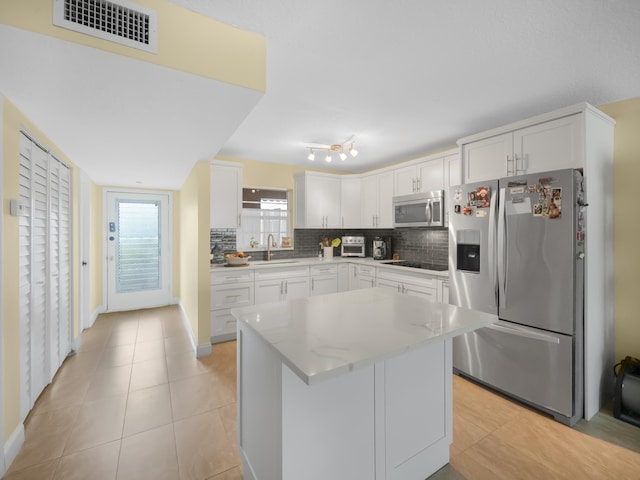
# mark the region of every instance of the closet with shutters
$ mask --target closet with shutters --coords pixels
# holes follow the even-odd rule
[[[26,207],[19,221],[20,257],[19,261],[20,295],[20,307],[21,416],[23,420],[30,411],[39,395],[50,382],[57,370],[71,350],[71,169],[28,135],[22,131],[20,136],[19,189],[20,203]]]

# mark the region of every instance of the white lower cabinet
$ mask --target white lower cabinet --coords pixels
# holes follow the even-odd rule
[[[448,279],[438,279],[438,300],[440,303],[449,304],[449,283]]]
[[[367,265],[355,265],[355,276],[353,284],[350,289],[354,289],[373,288],[376,286],[376,267]]]
[[[338,283],[338,292],[342,292],[350,290],[350,270],[351,264],[344,263],[338,265],[338,275],[337,279]]]
[[[266,268],[255,272],[255,304],[286,301],[298,298],[306,298],[309,294],[309,269],[306,265],[301,267]]]
[[[231,268],[211,271],[210,284],[210,335],[212,343],[227,341],[236,338],[236,321],[230,313],[232,308],[254,305],[254,271]]]
[[[309,295],[312,296],[334,293],[338,293],[338,265],[333,264],[333,265],[315,265],[310,267],[310,290]]]
[[[377,287],[391,289],[404,294],[422,297],[430,300],[437,301],[438,297],[438,285],[436,277],[431,276],[420,273],[407,272],[394,270],[390,269],[398,267],[391,267],[387,268],[378,268],[377,279]]]

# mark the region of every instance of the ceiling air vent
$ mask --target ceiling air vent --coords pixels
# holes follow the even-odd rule
[[[54,6],[53,21],[54,25],[78,32],[143,50],[153,53],[157,52],[156,42],[157,28],[156,12],[123,0],[114,1],[98,0],[53,0]]]

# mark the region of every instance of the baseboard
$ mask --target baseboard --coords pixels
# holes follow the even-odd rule
[[[5,465],[7,470],[18,454],[23,445],[25,440],[25,435],[24,426],[21,422],[13,432],[6,442],[4,446],[4,455]],[[0,472],[1,476],[2,475],[7,472]]]
[[[196,353],[197,358],[198,357],[204,357],[210,355],[212,352],[212,347],[211,343],[205,343],[207,344],[202,344],[198,345]]]
[[[188,335],[191,342],[193,351],[197,355],[198,348],[197,347],[197,342],[195,338],[195,335],[190,324],[188,320],[188,316],[181,302],[178,302],[177,305],[178,305],[181,318],[184,328]]]
[[[85,328],[89,328],[93,326],[97,318],[101,313],[105,313],[107,309],[103,306],[98,306],[92,313],[90,317],[89,321],[87,325],[85,325]]]
[[[211,343],[202,344],[198,344],[195,335],[191,326],[188,320],[188,316],[181,302],[178,301],[177,303],[184,328],[185,328],[191,341],[192,347],[196,357],[201,357],[210,355],[212,351]]]

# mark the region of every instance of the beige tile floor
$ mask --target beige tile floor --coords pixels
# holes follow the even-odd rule
[[[52,383],[41,396],[27,420],[25,444],[5,476],[5,480],[104,479],[238,480],[242,478],[236,446],[236,342],[214,345],[213,354],[197,360],[181,324],[177,307],[165,308],[101,315],[92,328],[83,332],[80,352],[66,360]],[[576,428],[569,428],[521,405],[454,375],[454,441],[451,447],[451,463],[432,476],[432,480],[512,479],[640,479],[640,429],[615,419],[605,411],[589,422],[581,421]]]
[[[67,359],[48,388],[43,392],[25,423],[25,443],[6,475],[5,480],[102,479],[234,480],[242,478],[236,446],[235,395],[236,375],[235,342],[215,346],[215,354],[196,360],[176,307],[166,308],[100,315],[93,327],[83,332],[81,346],[77,354]]]

